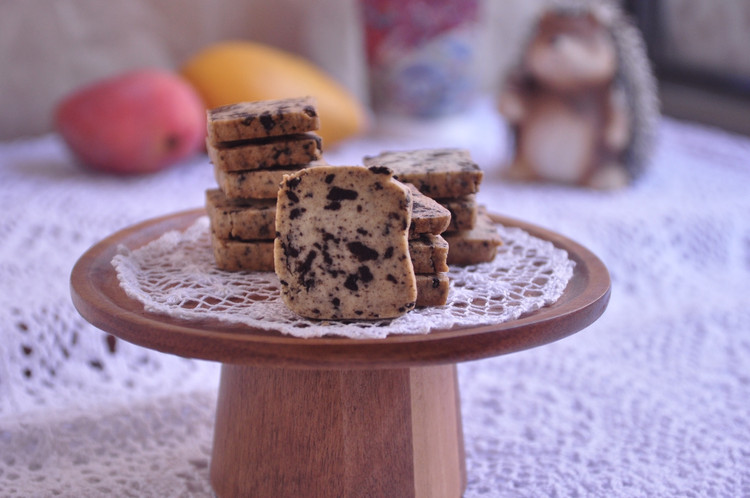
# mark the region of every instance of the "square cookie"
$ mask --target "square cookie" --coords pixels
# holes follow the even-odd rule
[[[438,273],[434,274],[416,274],[417,288],[417,307],[422,307],[441,306],[446,304],[449,293],[450,284],[450,280],[446,273]]]
[[[413,204],[412,211],[412,221],[409,230],[410,237],[416,237],[422,234],[431,234],[438,235],[447,230],[451,222],[451,214],[448,209],[436,201],[419,192],[414,185],[406,183],[405,185],[412,191]]]
[[[472,159],[468,150],[455,148],[443,148],[439,149],[421,149],[405,151],[387,151],[374,156],[365,156],[364,165],[370,167],[375,166],[386,167],[392,170],[396,178],[403,182],[414,184],[420,192],[434,199],[439,198],[459,197],[478,192],[483,176],[481,169]]]
[[[437,199],[438,202],[450,212],[450,222],[445,231],[456,231],[469,230],[475,227],[477,218],[478,206],[475,193],[470,195],[455,198]]]
[[[233,171],[252,170],[279,167],[286,167],[294,165],[308,163],[322,158],[322,139],[314,133],[307,133],[241,142],[230,145],[216,145],[207,140],[206,146],[209,159],[214,166],[224,171]]]
[[[477,218],[477,222],[474,229],[455,232],[445,232],[443,236],[449,245],[448,264],[462,266],[492,261],[496,257],[497,247],[501,245],[502,241],[493,222],[485,208],[480,207]]]
[[[244,241],[223,239],[212,233],[211,238],[212,249],[216,265],[219,269],[227,271],[262,271],[267,272],[274,271],[273,246],[273,240]]]
[[[295,98],[236,103],[207,110],[207,136],[209,141],[214,144],[266,137],[304,133],[319,129],[320,123],[314,98],[310,97]]]
[[[295,172],[312,165],[319,164],[319,161],[305,164],[281,168],[276,168],[257,170],[226,172],[214,166],[214,172],[216,181],[219,187],[229,199],[271,199],[276,198],[280,184],[284,176]]]
[[[411,258],[415,273],[431,273],[446,272],[449,270],[447,262],[449,250],[449,245],[445,239],[439,235],[427,234],[421,234],[417,238],[409,240],[409,249]]]
[[[277,235],[274,246],[275,270],[280,280],[282,299],[291,310],[304,317],[316,319],[384,319],[398,317],[415,307],[417,295],[416,280],[409,252],[408,229],[411,222],[412,200],[410,190],[395,180],[388,168],[367,168],[360,166],[320,166],[305,169],[285,177],[278,195],[276,223]]]
[[[262,239],[273,240],[275,233],[276,199],[265,199],[235,200],[227,198],[220,189],[208,189],[205,196],[205,206],[210,221],[212,233],[223,239],[240,239],[249,240]]]

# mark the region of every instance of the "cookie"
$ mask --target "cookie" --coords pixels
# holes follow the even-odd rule
[[[315,100],[311,97],[236,103],[211,109],[207,112],[207,133],[208,141],[214,144],[267,137],[303,133],[317,130],[320,126],[319,118],[315,104]]]
[[[469,195],[450,199],[438,199],[437,201],[450,212],[450,224],[444,231],[454,231],[469,230],[475,227],[477,217],[477,206],[475,193]]]
[[[318,162],[288,167],[258,170],[226,172],[214,166],[215,179],[219,187],[229,199],[269,199],[276,198],[280,184],[284,176],[312,165],[321,164]]]
[[[443,148],[441,149],[422,149],[406,151],[389,151],[383,152],[376,156],[368,156],[364,158],[364,164],[369,167],[374,166],[386,167],[392,170],[396,178],[401,181],[413,184],[424,194],[434,199],[439,198],[450,198],[463,196],[478,192],[483,175],[478,165],[474,163],[467,149]]]
[[[409,249],[411,258],[415,273],[431,273],[446,272],[449,270],[447,262],[447,258],[449,253],[449,246],[446,240],[439,235],[427,234],[420,234],[418,238],[409,240]]]
[[[208,157],[215,167],[224,171],[231,171],[252,170],[279,167],[284,167],[311,162],[320,159],[322,155],[322,139],[314,133],[308,133],[288,136],[283,136],[235,143],[229,146],[223,145],[216,145],[207,140],[207,147]]]
[[[417,290],[417,298],[416,307],[422,307],[441,306],[446,304],[449,292],[449,288],[450,280],[446,273],[438,273],[434,274],[416,274]]]
[[[208,189],[205,196],[205,207],[210,220],[211,230],[218,237],[224,239],[242,239],[246,240],[265,239],[272,240],[275,234],[276,199],[265,199],[235,200],[227,198],[220,189]]]
[[[219,269],[227,271],[274,271],[273,246],[273,240],[243,241],[222,239],[212,233],[211,238],[212,249],[216,265]]]
[[[416,280],[408,248],[408,230],[411,220],[412,200],[410,190],[395,180],[387,168],[366,168],[359,166],[320,166],[305,169],[285,177],[278,195],[276,223],[277,236],[274,247],[275,269],[280,281],[282,298],[290,309],[301,316],[316,319],[385,319],[398,317],[415,307],[417,295]]]
[[[421,234],[431,234],[438,235],[448,229],[451,221],[451,214],[449,210],[436,201],[426,196],[417,190],[415,186],[407,183],[406,185],[412,192],[413,203],[412,212],[412,221],[409,229],[409,233],[412,238]]]
[[[485,209],[481,207],[478,211],[477,222],[474,228],[470,230],[454,232],[446,232],[442,235],[449,245],[449,251],[447,260],[449,265],[461,266],[492,261],[496,257],[497,248],[502,242],[494,223]]]

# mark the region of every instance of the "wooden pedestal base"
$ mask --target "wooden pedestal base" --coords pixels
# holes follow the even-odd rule
[[[466,486],[465,462],[458,388],[455,364],[395,369],[351,370],[303,370],[223,364],[211,466],[211,483],[218,496],[333,497],[389,496],[398,497],[460,497]]]

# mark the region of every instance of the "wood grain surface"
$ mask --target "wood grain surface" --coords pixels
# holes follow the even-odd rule
[[[210,473],[213,488],[219,497],[252,496],[295,497],[460,497],[466,486],[466,470],[455,365],[371,370],[337,370],[283,369],[225,364],[222,371]]]

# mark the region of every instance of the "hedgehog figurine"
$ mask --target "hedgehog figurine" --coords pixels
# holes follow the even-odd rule
[[[614,5],[595,3],[548,7],[540,17],[517,68],[510,73],[500,94],[499,109],[510,124],[514,138],[514,158],[505,175],[511,180],[542,181],[609,189],[624,187],[640,176],[651,147],[653,131],[659,114],[655,83],[640,33]]]

